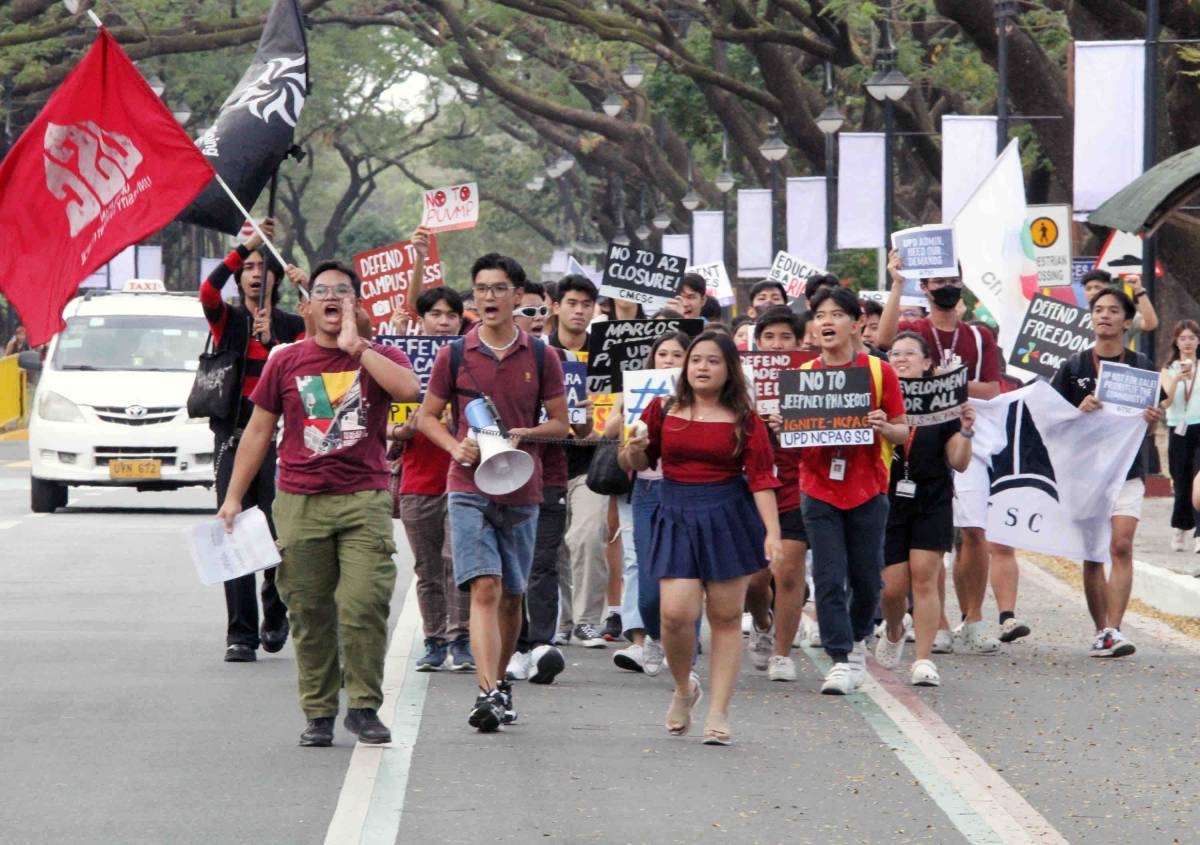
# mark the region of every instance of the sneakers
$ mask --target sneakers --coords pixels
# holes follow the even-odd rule
[[[263,650],[267,653],[276,653],[282,650],[286,642],[290,628],[288,620],[285,615],[277,625],[269,626],[265,620],[260,629],[260,639]]]
[[[372,708],[350,708],[344,721],[344,727],[349,731],[357,735],[360,742],[368,744],[383,744],[391,742],[391,735],[389,729],[380,721],[376,710]]]
[[[629,671],[640,673],[644,672],[644,650],[642,645],[633,644],[614,653],[613,661],[617,668]]]
[[[1185,547],[1185,543],[1187,532],[1185,529],[1174,529],[1173,531],[1171,543],[1171,551],[1178,552],[1182,552]]]
[[[1200,555],[1200,537],[1196,537],[1194,541],[1194,552]]]
[[[469,638],[461,637],[450,642],[448,647],[451,671],[470,671],[475,669],[475,662],[469,646]]]
[[[1016,640],[1030,635],[1031,631],[1030,627],[1021,620],[1014,618],[1009,618],[1001,625],[999,638],[1000,642],[1006,643],[1010,643]]]
[[[597,631],[592,625],[584,623],[576,626],[572,633],[573,638],[581,645],[586,648],[597,648],[606,647],[607,642],[601,632]]]
[[[560,646],[570,645],[571,635],[571,630],[565,630],[564,631],[560,631],[552,638],[551,645]]]
[[[647,635],[644,641],[642,649],[643,665],[643,672],[650,676],[656,676],[666,664],[664,651],[661,642]]]
[[[603,638],[609,642],[615,642],[620,641],[623,637],[623,627],[621,617],[619,613],[611,613],[605,620],[605,625],[602,634]]]
[[[514,724],[517,720],[517,714],[514,703],[511,684],[506,681],[502,681],[497,684],[497,692],[500,697],[503,710],[502,724],[507,725]]]
[[[826,675],[820,691],[825,695],[845,695],[851,692],[853,688],[849,663],[834,663]]]
[[[425,638],[425,654],[416,661],[416,671],[423,672],[431,672],[441,670],[446,660],[448,648],[446,644],[434,638]]]
[[[530,651],[530,665],[528,679],[529,683],[545,685],[551,684],[556,676],[565,669],[565,661],[561,651],[553,645],[540,645]]]
[[[855,690],[861,687],[866,677],[866,657],[867,653],[865,641],[857,641],[848,656],[848,662],[852,686],[851,691]]]
[[[950,631],[944,629],[940,629],[936,632],[931,651],[935,654],[949,654],[954,652],[954,638]]]
[[[529,676],[531,668],[531,653],[515,651],[510,658],[506,668],[505,676],[507,680],[514,681],[527,680]]]
[[[769,681],[791,682],[796,680],[796,671],[794,661],[789,656],[772,655],[769,659],[767,668],[768,674]]]
[[[328,747],[332,745],[335,716],[321,717],[308,720],[306,728],[300,736],[299,745],[303,747]]]
[[[807,617],[803,617],[800,628],[802,633],[802,638],[807,645],[812,648],[820,648],[822,644],[820,633],[819,624],[816,620],[812,620]]]
[[[1122,657],[1131,655],[1136,652],[1136,646],[1122,632],[1113,628],[1107,628],[1097,633],[1089,652],[1091,657]]]
[[[753,616],[749,613],[743,613],[742,620],[742,636],[748,636],[753,629]]]
[[[1133,642],[1126,637],[1119,629],[1110,629],[1112,641],[1112,657],[1117,658],[1131,655],[1136,652],[1136,647]]]
[[[961,626],[956,647],[960,653],[983,655],[989,655],[998,653],[1000,645],[999,640],[988,634],[983,621],[972,623],[965,623]]]
[[[243,644],[235,644],[227,646],[224,656],[224,662],[255,662],[257,658],[256,650],[251,646]]]
[[[935,664],[931,660],[925,659],[914,661],[911,670],[911,674],[910,681],[913,686],[940,686],[940,678]]]
[[[752,629],[749,635],[749,646],[752,665],[758,670],[766,670],[770,659],[775,654],[775,635],[773,613],[769,617],[768,627],[764,630],[760,630],[752,621]]]
[[[468,719],[468,724],[481,732],[494,732],[499,730],[505,715],[504,701],[501,694],[497,689],[490,692],[481,692],[477,697]]]
[[[886,631],[877,640],[875,650],[875,659],[883,668],[894,669],[900,664],[906,641],[906,637],[902,634],[898,642],[892,642]]]

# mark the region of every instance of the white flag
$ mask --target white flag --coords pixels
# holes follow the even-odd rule
[[[988,540],[1020,549],[1079,560],[1106,562],[1110,560],[1111,513],[1118,493],[1143,441],[1147,426],[1140,416],[1122,416],[1103,409],[1085,414],[1069,404],[1054,388],[1040,380],[1023,388],[988,401],[971,400],[977,412],[973,460],[989,463],[990,487],[987,533]]]

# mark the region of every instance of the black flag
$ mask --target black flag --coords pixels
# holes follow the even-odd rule
[[[309,87],[307,46],[303,15],[298,0],[274,0],[263,31],[254,60],[222,107],[214,125],[205,131],[197,141],[202,152],[247,209],[251,208],[276,169],[292,147],[295,127]],[[238,233],[245,220],[215,179],[176,219],[234,235]]]

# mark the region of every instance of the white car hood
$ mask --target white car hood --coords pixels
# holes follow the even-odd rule
[[[39,391],[51,390],[80,405],[126,407],[132,405],[147,407],[184,406],[196,374],[186,371],[163,372],[143,371],[76,371],[45,370],[42,375]]]

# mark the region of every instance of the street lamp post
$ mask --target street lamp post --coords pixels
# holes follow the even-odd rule
[[[883,244],[887,243],[888,236],[894,229],[894,168],[895,102],[905,96],[911,88],[910,80],[897,68],[897,52],[892,43],[889,19],[891,6],[889,2],[881,27],[881,44],[876,56],[876,73],[864,84],[871,97],[882,103],[884,114],[885,152],[885,199]]]
[[[1009,70],[1008,39],[1014,28],[1014,19],[1018,12],[1016,0],[994,0],[994,15],[996,24],[997,40],[997,154],[1001,154],[1007,143],[1009,126],[1008,77]]]
[[[779,186],[780,177],[779,162],[788,154],[788,146],[781,136],[777,119],[772,119],[769,133],[767,138],[759,148],[760,154],[770,163],[771,171],[772,229],[772,243],[773,249],[777,254],[782,248],[782,228],[780,219]]]
[[[845,118],[836,106],[834,95],[832,62],[825,62],[825,84],[826,106],[815,121],[825,137],[825,159],[827,234],[827,256],[833,253],[836,247],[836,136],[845,123]]]
[[[728,225],[728,216],[729,193],[735,186],[735,178],[729,166],[728,157],[728,134],[726,130],[723,134],[722,153],[722,169],[714,181],[714,185],[722,195],[722,255],[724,255],[724,247]]]

